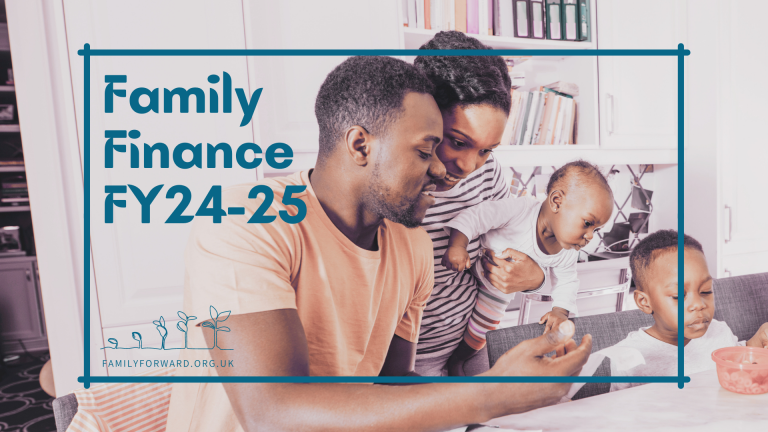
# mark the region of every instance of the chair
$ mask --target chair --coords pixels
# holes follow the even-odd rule
[[[768,273],[762,273],[714,280],[715,304],[715,319],[725,321],[740,341],[752,338],[761,325],[768,321]],[[573,318],[576,329],[574,339],[578,344],[587,332],[593,336],[593,353],[611,346],[626,338],[627,334],[640,328],[653,325],[653,318],[638,310]],[[524,340],[535,338],[543,333],[544,325],[530,324],[491,331],[486,334],[489,363],[491,368],[501,355]],[[588,383],[573,398],[573,400],[609,392],[610,384]],[[610,376],[610,361],[607,357],[592,376]]]
[[[53,409],[57,432],[65,432],[71,423],[77,412],[78,405],[76,395],[72,393],[58,398],[53,401]]]
[[[577,300],[591,297],[607,295],[617,295],[616,312],[623,311],[624,298],[630,287],[631,281],[631,273],[628,256],[609,260],[604,260],[578,264],[578,269],[581,286],[577,294]],[[553,298],[547,293],[536,292],[538,293],[523,293],[518,316],[518,326],[524,325],[528,323],[532,302],[552,302]],[[607,274],[613,272],[613,278],[618,272],[618,284],[606,286],[591,286],[598,281],[605,280]]]
[[[740,341],[752,338],[762,324],[768,322],[768,273],[761,273],[714,280],[715,310],[714,319],[725,321]]]
[[[165,430],[172,387],[171,383],[146,383],[142,384],[116,383],[101,384],[88,389],[81,389],[52,401],[57,432],[66,432],[71,425],[71,430],[82,432],[117,430],[137,430],[157,432]],[[171,377],[175,375],[175,367],[166,367],[138,374],[137,376],[160,376]]]
[[[614,345],[626,338],[629,333],[639,328],[653,325],[653,318],[639,310],[632,310],[605,314],[571,318],[576,328],[573,339],[579,344],[585,334],[592,334],[592,351],[595,352]],[[535,323],[526,325],[507,328],[488,332],[486,336],[490,366],[493,367],[498,358],[510,349],[525,340],[535,338],[544,333],[544,324]],[[588,383],[581,388],[572,399],[578,399],[608,392],[611,384],[601,383]],[[606,358],[596,371],[594,376],[610,376],[610,360]]]

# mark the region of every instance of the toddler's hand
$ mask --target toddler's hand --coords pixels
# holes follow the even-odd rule
[[[757,331],[753,338],[749,339],[746,344],[747,346],[763,348],[768,348],[768,323],[764,323]]]
[[[469,268],[471,264],[469,254],[465,248],[457,246],[447,247],[447,250],[442,259],[442,265],[448,269],[459,272]]]
[[[539,324],[547,323],[544,332],[545,334],[553,329],[557,329],[560,324],[561,323],[568,320],[568,311],[562,308],[558,307],[554,307],[552,310],[540,318]]]

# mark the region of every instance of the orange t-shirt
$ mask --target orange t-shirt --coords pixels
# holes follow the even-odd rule
[[[384,219],[378,231],[378,251],[362,250],[339,231],[324,212],[310,184],[307,171],[284,177],[267,179],[259,183],[267,185],[274,191],[274,199],[266,214],[278,216],[272,223],[248,224],[248,220],[264,199],[249,199],[248,194],[255,183],[227,188],[222,195],[222,208],[245,207],[245,216],[224,216],[221,224],[213,224],[209,217],[196,217],[185,255],[185,282],[184,313],[198,317],[198,322],[209,319],[211,305],[220,312],[230,310],[233,315],[280,309],[296,309],[306,333],[310,375],[343,376],[374,376],[379,374],[394,334],[412,342],[417,343],[422,313],[433,286],[433,256],[431,240],[423,228],[411,229]],[[221,384],[174,384],[167,430],[241,430]],[[287,185],[306,185],[306,191],[292,195],[306,203],[307,215],[301,223],[293,224],[284,223],[278,215],[280,210],[287,210],[292,216],[297,213],[296,207],[281,204]],[[202,329],[189,322],[188,347],[206,347]],[[177,375],[216,376],[215,368],[177,367]],[[180,360],[211,360],[209,350],[181,350]]]

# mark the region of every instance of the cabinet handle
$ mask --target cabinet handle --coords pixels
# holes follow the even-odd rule
[[[608,131],[609,135],[612,135],[614,131],[614,119],[615,115],[614,110],[614,98],[612,94],[607,94],[606,99],[610,102],[610,106],[606,111],[610,118],[609,119],[607,123],[608,123]]]
[[[732,225],[732,211],[730,206],[726,205],[725,204],[725,209],[727,213],[727,238],[723,239],[725,243],[729,243],[731,241]]]
[[[27,269],[26,272],[26,277],[28,281],[31,281],[31,273],[29,269]]]
[[[731,277],[731,271],[728,269],[724,269],[724,273],[726,276],[727,277]]]

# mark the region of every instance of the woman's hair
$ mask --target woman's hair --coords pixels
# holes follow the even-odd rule
[[[511,81],[505,61],[499,56],[417,56],[414,64],[431,79],[435,86],[434,97],[440,109],[444,111],[457,106],[480,105],[488,105],[501,109],[508,115],[511,107]],[[483,44],[478,40],[458,31],[440,31],[431,40],[419,48],[425,50],[455,50],[466,49],[491,50],[492,48]]]

